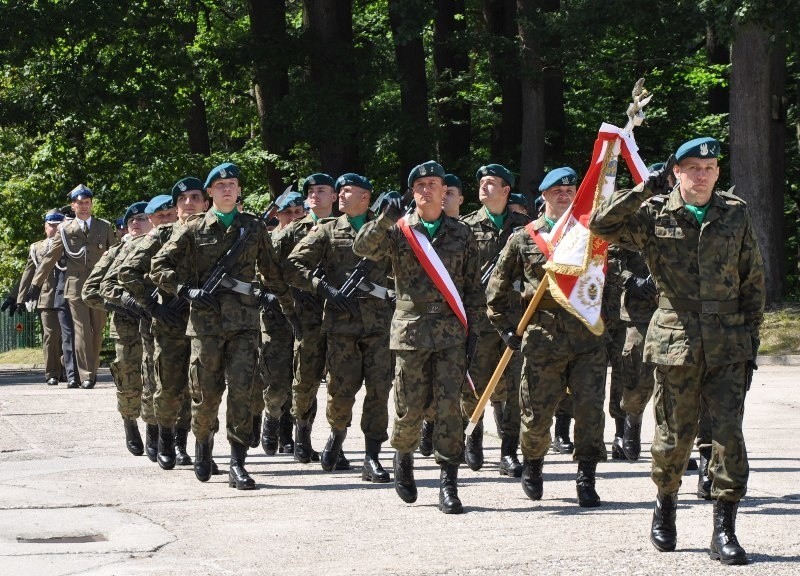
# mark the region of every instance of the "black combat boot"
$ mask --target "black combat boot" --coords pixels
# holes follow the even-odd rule
[[[138,423],[136,419],[123,419],[127,449],[132,454],[136,456],[141,456],[144,452],[144,447],[138,427]]]
[[[323,470],[328,471],[333,471],[337,466],[342,449],[342,445],[347,433],[346,429],[340,430],[332,429],[328,440],[321,454],[320,462]]]
[[[577,499],[580,507],[596,507],[600,506],[601,502],[600,498],[595,489],[595,482],[596,462],[584,461],[578,461],[578,470],[576,479]]]
[[[255,483],[244,467],[248,446],[235,442],[230,442],[231,450],[231,455],[229,473],[229,486],[234,487],[238,490],[250,490],[255,489]]]
[[[261,436],[262,419],[262,415],[263,414],[259,413],[252,416],[252,428],[250,440],[249,447],[254,448],[258,448]]]
[[[520,462],[517,455],[518,437],[514,436],[503,436],[501,440],[501,455],[499,471],[501,475],[505,475],[510,477],[519,478],[522,476],[523,466]]]
[[[713,532],[709,551],[710,559],[719,560],[722,565],[743,565],[748,563],[746,552],[739,544],[735,532],[735,525],[738,503],[716,500],[713,506]]]
[[[145,446],[147,457],[153,462],[157,462],[159,434],[159,427],[155,424],[146,424]]]
[[[574,445],[570,438],[570,427],[571,417],[567,414],[558,414],[555,419],[555,438],[551,444],[551,448],[555,453],[562,454],[572,454],[574,450]]]
[[[213,462],[212,456],[213,446],[213,433],[203,442],[196,440],[195,451],[194,471],[198,481],[205,482],[209,480],[212,474],[217,472],[212,470]]]
[[[435,421],[423,420],[420,444],[419,445],[419,451],[422,456],[430,456],[433,452],[433,434],[435,423]]]
[[[185,466],[193,464],[191,458],[187,452],[188,428],[183,428],[177,427],[175,433],[176,464],[180,466]]]
[[[698,473],[697,496],[702,499],[711,500],[711,492],[712,482],[709,476],[708,469],[712,451],[711,447],[703,447],[698,449],[700,456],[700,462],[698,468]]]
[[[543,480],[542,475],[543,459],[531,459],[523,458],[522,486],[525,493],[531,500],[541,500],[543,493]]]
[[[642,414],[628,414],[625,419],[622,446],[625,455],[628,460],[635,461],[639,459],[641,448],[641,432]]]
[[[471,434],[466,437],[465,448],[464,453],[465,461],[471,470],[476,471],[480,470],[484,462],[483,448],[482,444],[483,440],[483,423],[482,419],[475,427]]]
[[[338,471],[347,470],[351,469],[350,463],[345,454],[343,447],[339,451],[339,455],[334,469]]]
[[[289,411],[285,411],[280,419],[278,447],[279,453],[286,454],[294,454],[295,444],[292,435],[294,427],[294,420]]]
[[[651,534],[650,539],[652,544],[661,552],[670,552],[675,550],[677,534],[676,527],[677,492],[670,494],[666,494],[659,491],[654,510],[651,528]]]
[[[158,424],[158,445],[157,458],[159,466],[165,470],[169,470],[173,469],[176,463],[175,436],[175,430]]]
[[[493,415],[496,426],[497,433],[501,440],[503,439],[503,417],[504,403],[497,401],[492,403]]]
[[[461,514],[464,512],[462,504],[458,496],[457,488],[458,464],[453,464],[441,463],[439,503],[439,509],[446,514]]]
[[[394,483],[395,491],[402,500],[408,503],[412,503],[416,501],[418,495],[414,477],[414,457],[413,452],[396,452],[394,459],[394,467],[395,479]]]
[[[377,483],[387,483],[391,480],[389,473],[385,471],[380,462],[379,457],[381,446],[381,442],[367,438],[365,438],[365,456],[362,473],[362,480]]]
[[[295,423],[295,435],[294,460],[301,463],[309,463],[312,459],[311,432],[311,425],[310,421],[297,419]]]
[[[612,442],[611,452],[612,460],[627,460],[623,446],[623,438],[625,426],[625,418],[615,418],[615,425],[616,429],[614,438]]]
[[[261,445],[266,455],[274,455],[277,453],[279,445],[279,429],[281,425],[281,420],[267,415],[263,423],[263,429],[261,433]]]
[[[687,463],[687,467],[686,470],[689,471],[695,471],[699,470],[697,462],[694,458],[689,458]]]

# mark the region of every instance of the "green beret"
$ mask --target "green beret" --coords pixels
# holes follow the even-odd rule
[[[720,144],[716,139],[709,137],[701,137],[686,142],[679,147],[675,154],[676,162],[688,157],[701,158],[717,158],[720,153]]]
[[[456,175],[447,173],[445,176],[445,185],[448,187],[455,187],[462,191],[463,189],[462,181]]]
[[[309,187],[315,185],[327,185],[333,187],[335,186],[335,182],[333,178],[329,175],[324,173],[315,173],[308,176],[304,181],[302,187],[304,195],[307,195]]]
[[[239,179],[240,175],[239,169],[234,163],[226,162],[215,167],[209,172],[203,189],[208,189],[216,180],[223,179]]]
[[[479,182],[483,176],[494,176],[499,177],[505,181],[510,187],[513,187],[515,183],[515,177],[508,169],[501,165],[492,163],[492,164],[485,165],[478,169],[476,174],[476,178]]]
[[[577,174],[571,167],[560,167],[548,172],[545,176],[538,189],[541,192],[553,186],[562,186],[577,185]]]
[[[83,198],[93,198],[93,192],[89,188],[82,184],[79,184],[68,193],[68,197],[70,201],[74,201]]]
[[[527,202],[525,196],[520,193],[511,193],[508,200],[507,204],[512,204],[524,206],[527,206]]]
[[[136,215],[144,213],[148,203],[144,201],[140,201],[134,203],[128,207],[123,216],[123,221],[127,224],[128,220],[132,217]]]
[[[428,161],[418,165],[410,171],[407,182],[410,189],[413,185],[413,182],[417,179],[424,177],[435,176],[441,178],[444,183],[446,175],[444,168],[440,164],[432,160]]]
[[[202,193],[204,190],[203,184],[197,177],[185,177],[174,184],[171,191],[171,196],[174,203],[177,203],[178,198],[182,193],[193,190],[198,191]]]
[[[173,200],[171,195],[157,195],[148,202],[144,212],[149,215],[159,211],[166,210],[173,207]]]
[[[350,185],[362,188],[372,192],[373,188],[372,184],[366,177],[353,173],[345,173],[337,178],[334,186],[337,194],[343,186]]]

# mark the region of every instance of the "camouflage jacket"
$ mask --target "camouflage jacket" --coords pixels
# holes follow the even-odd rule
[[[509,210],[504,220],[503,226],[500,231],[488,216],[484,207],[477,210],[460,218],[460,220],[469,226],[476,240],[481,264],[481,277],[486,271],[492,262],[506,244],[514,230],[527,225],[530,220],[527,215]],[[484,313],[480,317],[477,330],[481,333],[492,332],[493,328],[487,317]],[[521,304],[519,298],[516,303]]]
[[[177,294],[179,286],[201,287],[214,267],[232,246],[244,229],[249,229],[245,247],[228,271],[229,276],[241,282],[250,283],[255,282],[257,270],[268,282],[271,288],[283,303],[288,290],[276,262],[270,235],[262,221],[252,214],[237,213],[230,227],[224,229],[211,209],[205,213],[190,217],[183,226],[174,230],[170,238],[153,258],[149,275],[150,279],[160,288],[170,294]],[[187,333],[191,336],[214,335],[245,330],[260,330],[257,301],[252,294],[243,294],[220,288],[214,295],[220,306],[220,312],[205,306],[191,305]],[[294,310],[283,310],[290,314]]]
[[[397,299],[390,330],[390,348],[396,350],[441,350],[464,345],[466,336],[464,328],[423,268],[402,232],[384,214],[376,219],[366,223],[359,232],[353,244],[353,251],[358,255],[377,261],[387,260],[391,262]],[[442,213],[442,221],[431,243],[448,272],[463,302],[469,327],[479,326],[479,315],[485,314],[485,295],[480,283],[480,258],[474,237],[466,224]],[[417,214],[413,213],[407,217],[408,226],[428,235]]]
[[[642,183],[633,189],[616,191],[592,216],[589,229],[608,240],[643,252],[659,292],[659,307],[652,318],[645,343],[644,360],[665,365],[698,365],[703,359],[709,367],[752,359],[752,338],[757,340],[765,302],[764,268],[750,216],[744,201],[728,192],[713,192],[702,226],[686,208],[678,186],[667,196],[652,196],[649,190]]]
[[[146,234],[128,238],[128,239],[116,253],[108,269],[104,275],[100,284],[100,295],[106,301],[118,305],[122,305],[121,298],[125,290],[118,280],[118,274],[122,265],[139,244],[146,238]],[[152,290],[154,287],[150,284]]]
[[[96,308],[103,309],[105,301],[101,293],[101,284],[103,279],[115,260],[117,252],[123,248],[128,241],[128,237],[124,237],[122,242],[111,247],[103,254],[93,267],[87,279],[83,284],[81,295],[81,299],[89,306]]]
[[[658,298],[644,299],[627,289],[623,289],[620,311],[620,315],[623,320],[640,324],[649,323],[657,307]],[[620,270],[620,278],[623,285],[632,277],[647,278],[651,273],[641,252],[628,250],[619,246],[614,257]],[[609,252],[609,262],[612,256]]]
[[[623,290],[623,279],[622,279],[619,253],[624,249],[615,245],[609,245],[608,252],[607,267],[602,300],[602,315],[607,329],[613,329],[624,328],[624,322],[621,318],[621,302]]]
[[[312,228],[304,238],[299,241],[285,262],[287,279],[292,286],[313,293],[320,280],[313,275],[314,268],[321,264],[325,272],[325,281],[337,288],[341,287],[360,259],[352,250],[356,233],[345,214],[334,220],[328,220]],[[358,312],[355,317],[326,303],[324,309],[322,327],[323,332],[349,334],[371,334],[388,332],[394,305],[388,300],[375,297],[357,288],[351,299],[357,303]],[[385,260],[375,264],[366,279],[370,282],[385,287],[389,286],[389,261]]]

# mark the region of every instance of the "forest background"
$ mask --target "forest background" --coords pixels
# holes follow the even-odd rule
[[[313,172],[358,172],[371,178],[377,192],[402,189],[410,167],[433,157],[463,180],[468,204],[477,202],[475,170],[486,162],[502,162],[518,176],[516,189],[533,201],[544,171],[567,164],[583,175],[601,122],[623,125],[632,87],[640,76],[654,96],[636,136],[645,163],[663,161],[685,140],[704,134],[723,142],[719,188],[734,188],[749,204],[766,264],[769,304],[800,298],[798,223],[800,200],[800,102],[797,35],[786,32],[800,30],[800,3],[787,0],[650,1],[618,0],[355,0],[129,0],[0,0],[0,288],[7,289],[20,274],[30,243],[42,237],[43,212],[66,203],[65,194],[80,182],[95,190],[96,215],[115,220],[130,203],[168,192],[175,180],[187,175],[202,177],[222,160],[241,165],[246,206],[257,212],[286,187]]]

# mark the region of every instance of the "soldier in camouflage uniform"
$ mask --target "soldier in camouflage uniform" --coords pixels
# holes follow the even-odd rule
[[[744,399],[755,365],[765,298],[764,268],[746,203],[731,193],[713,191],[719,175],[719,142],[712,138],[698,138],[684,143],[674,155],[677,164],[652,173],[649,178],[633,189],[617,191],[592,215],[590,229],[610,241],[643,251],[659,292],[659,302],[646,336],[644,360],[656,363],[654,400],[657,431],[652,446],[652,477],[658,489],[650,540],[659,551],[674,551],[677,538],[675,520],[678,490],[696,432],[701,400],[711,415],[713,444],[711,467],[714,527],[709,555],[725,564],[745,564],[748,557],[735,536],[735,518],[739,500],[745,495],[749,469],[742,429]],[[669,192],[666,174],[670,168],[679,183]]]
[[[474,352],[477,335],[466,330],[477,325],[485,309],[485,297],[480,281],[480,258],[475,240],[468,226],[444,214],[441,205],[445,190],[445,171],[437,162],[429,161],[414,168],[408,176],[408,185],[413,191],[417,210],[404,217],[410,235],[414,231],[427,238],[451,279],[465,310],[467,326],[463,325],[439,290],[423,268],[405,234],[396,223],[403,214],[399,198],[392,199],[379,219],[366,223],[357,236],[352,249],[356,254],[377,261],[389,259],[392,265],[397,300],[390,330],[390,347],[395,353],[395,418],[391,443],[397,451],[395,458],[395,489],[403,501],[414,502],[418,496],[413,473],[413,453],[419,444],[422,421],[426,410],[432,404],[436,406],[436,425],[434,433],[435,457],[441,468],[439,506],[444,513],[463,513],[463,508],[457,492],[457,476],[463,450],[463,427],[460,409],[460,394],[466,367],[466,355]]]
[[[188,332],[191,339],[190,384],[192,399],[192,427],[196,440],[194,471],[198,480],[206,482],[212,474],[213,435],[216,428],[219,405],[227,384],[227,435],[231,448],[229,486],[242,490],[255,489],[255,483],[244,467],[252,432],[251,404],[258,345],[258,305],[275,306],[277,297],[253,287],[257,271],[268,281],[278,297],[285,297],[287,290],[275,262],[271,240],[263,221],[249,214],[237,212],[236,202],[241,192],[238,167],[225,162],[210,171],[204,186],[212,201],[212,208],[204,214],[192,217],[176,230],[153,259],[149,276],[161,289],[190,301]],[[238,240],[244,238],[243,249],[235,256],[227,259],[224,279],[218,287],[205,286],[208,276]]]
[[[555,408],[567,388],[571,390],[575,421],[575,446],[573,458],[579,463],[576,484],[578,503],[581,507],[595,507],[601,504],[595,488],[596,463],[607,459],[603,440],[605,384],[607,359],[604,338],[591,333],[587,327],[546,293],[539,304],[522,338],[516,336],[515,331],[519,317],[509,300],[514,282],[521,280],[528,294],[528,287],[536,289],[544,275],[547,258],[527,228],[513,235],[502,252],[487,287],[488,317],[509,347],[522,350],[524,360],[520,390],[522,452],[524,457],[522,480],[523,490],[530,499],[539,500],[543,496],[542,462],[551,442],[549,431]],[[550,216],[555,208],[568,207],[574,197],[575,173],[571,168],[559,168],[547,174],[541,186],[545,203],[545,213],[530,225],[537,233],[549,232],[554,223]]]
[[[314,294],[297,289],[291,289],[300,325],[300,335],[295,339],[292,413],[295,419],[295,441],[294,460],[305,464],[320,457],[311,447],[311,431],[316,410],[316,396],[321,381],[325,375],[326,336],[321,329],[323,304],[321,298]],[[277,235],[275,242],[278,263],[285,262],[295,245],[320,221],[331,216],[333,203],[337,198],[333,178],[326,174],[316,173],[304,179],[303,188],[310,209],[307,216],[293,222]],[[349,469],[349,463],[340,450],[340,461],[336,469]]]
[[[348,299],[335,287],[342,286],[359,263],[359,258],[353,253],[352,245],[357,233],[371,217],[368,211],[372,186],[368,179],[358,174],[348,173],[336,179],[335,188],[339,195],[339,208],[343,215],[315,226],[295,247],[287,260],[287,275],[291,284],[299,289],[316,293],[325,299],[322,329],[327,338],[328,394],[326,413],[331,429],[331,435],[321,455],[322,469],[332,471],[339,460],[343,442],[351,422],[355,397],[363,382],[366,390],[360,426],[365,436],[365,455],[362,480],[380,483],[389,482],[390,478],[379,461],[380,446],[388,439],[388,398],[392,383],[392,360],[389,348],[389,328],[393,307],[385,288],[388,282],[389,261],[385,260],[377,265],[369,261],[364,264],[370,269],[362,284],[383,287],[382,298],[358,288]],[[314,269],[321,264],[326,273],[323,279],[314,276]]]
[[[613,245],[608,248],[608,261],[602,301],[602,314],[608,336],[606,344],[606,349],[611,370],[608,409],[609,416],[615,421],[615,433],[611,449],[611,455],[613,460],[626,460],[627,458],[622,446],[623,442],[625,419],[625,413],[620,405],[622,398],[624,383],[622,360],[622,353],[625,341],[626,329],[626,323],[621,317],[621,301],[623,288],[619,263],[617,255],[621,248]]]
[[[526,215],[508,210],[507,204],[515,179],[508,169],[498,164],[488,164],[477,171],[476,175],[479,185],[479,200],[484,206],[460,219],[470,227],[476,240],[480,256],[482,277],[495,264],[500,252],[516,228],[524,227],[530,220]],[[521,477],[522,467],[516,452],[519,442],[520,416],[518,399],[521,364],[521,355],[515,352],[492,398],[493,407],[499,414],[496,418],[501,439],[500,473],[512,477]],[[483,313],[479,318],[478,325],[472,328],[479,334],[478,348],[470,369],[478,397],[483,393],[506,348],[505,344]],[[466,440],[465,457],[467,465],[473,470],[479,470],[483,464],[483,417]],[[475,409],[478,400],[466,382],[462,392],[461,409],[465,427]],[[521,299],[517,298],[517,316],[522,317]]]

